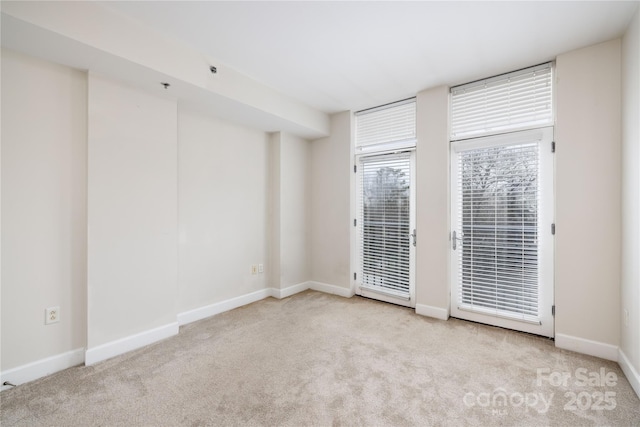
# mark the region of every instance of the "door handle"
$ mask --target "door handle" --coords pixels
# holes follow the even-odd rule
[[[414,247],[416,246],[417,242],[417,234],[416,229],[413,229],[413,233],[409,235],[412,237],[412,243]]]
[[[462,241],[464,239],[462,238],[457,237],[457,234],[455,230],[452,233],[452,239],[451,237],[452,243],[452,249],[455,250],[457,249],[457,242],[458,240]]]

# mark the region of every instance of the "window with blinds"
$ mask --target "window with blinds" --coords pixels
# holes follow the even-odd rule
[[[451,88],[451,140],[459,140],[474,137],[553,125],[552,64],[548,63],[537,66]]]
[[[459,271],[460,291],[458,295],[460,307],[502,316],[534,321],[538,320],[538,256],[538,210],[540,192],[538,184],[539,158],[539,144],[535,142],[515,145],[472,149],[459,151],[457,168],[459,185],[457,229],[462,232]]]
[[[415,98],[406,100],[366,110],[356,113],[356,134],[355,143],[357,152],[381,151],[401,148],[414,147],[416,142],[416,105]]]
[[[361,158],[359,166],[361,175],[360,184],[360,238],[361,246],[360,255],[361,275],[361,286],[396,296],[408,298],[410,291],[410,196],[411,177],[409,152],[397,155],[385,155]]]

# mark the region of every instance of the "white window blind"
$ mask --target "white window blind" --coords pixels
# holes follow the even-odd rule
[[[451,88],[451,140],[457,140],[486,135],[545,126],[553,125],[552,76],[552,64],[548,63],[526,69]]]
[[[356,147],[359,152],[414,147],[416,139],[416,105],[415,98],[410,99],[356,113]]]
[[[363,287],[377,289],[396,296],[408,298],[410,291],[410,193],[411,177],[409,152],[398,155],[387,155],[361,158],[359,167],[362,175],[360,182],[361,200],[360,204],[361,238],[362,246],[360,263],[362,273],[361,282]]]
[[[538,244],[539,190],[539,144],[534,142],[521,144],[472,149],[460,152],[458,159],[458,179],[461,187],[458,196],[458,228],[462,233],[459,269],[460,287],[458,304],[460,308],[533,322],[538,321],[538,274],[539,248]]]

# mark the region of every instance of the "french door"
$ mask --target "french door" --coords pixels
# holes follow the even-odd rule
[[[358,215],[356,227],[358,255],[356,261],[356,294],[410,307],[415,307],[415,295],[414,284],[415,270],[414,266],[416,237],[415,225],[414,152],[409,151],[401,153],[364,156],[358,157],[356,178]]]
[[[452,188],[452,219],[453,229],[451,234],[452,266],[452,289],[451,314],[455,317],[550,337],[554,336],[553,309],[553,211],[553,159],[552,150],[553,128],[539,129],[461,141],[452,142],[451,184]]]

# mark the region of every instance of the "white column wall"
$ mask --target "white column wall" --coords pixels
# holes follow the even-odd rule
[[[304,139],[285,133],[281,133],[280,160],[280,248],[281,254],[280,277],[280,287],[285,288],[307,282],[310,278],[309,257],[308,249],[309,233],[308,229],[309,221],[309,203],[311,199],[310,186],[310,143]]]
[[[418,242],[416,248],[416,312],[422,314],[447,320],[450,311],[449,293],[450,289],[449,258],[449,157],[448,118],[449,89],[445,85],[420,92],[417,96],[417,142],[416,165],[417,178],[416,187],[417,226]]]
[[[263,132],[245,128],[197,113],[180,109],[178,114],[179,144],[178,178],[179,190],[179,312],[183,312],[254,292],[268,287],[268,272],[252,275],[250,266],[260,264],[267,265],[269,260],[269,152],[268,135]]]
[[[87,76],[82,72],[2,49],[2,304],[1,333],[2,347],[1,368],[3,372],[40,360],[80,350],[80,363],[86,340],[86,110]],[[45,325],[45,307],[60,306],[60,323]],[[5,379],[16,381],[13,377]]]
[[[311,142],[311,178],[310,223],[311,242],[310,246],[311,274],[312,280],[324,284],[346,289],[350,289],[352,276],[350,260],[351,210],[351,181],[352,167],[352,114],[348,111],[331,115],[330,136]]]
[[[556,142],[556,266],[555,289],[556,319],[556,346],[616,359],[620,341],[621,175],[621,39],[603,43],[559,55],[556,64],[556,103],[557,107]]]
[[[628,377],[635,377],[635,381],[630,381],[640,397],[640,8],[635,14],[622,42],[622,96],[623,100],[622,145],[622,246],[621,327],[621,356],[628,359],[628,365],[625,371]],[[625,360],[621,360],[624,369]]]
[[[88,103],[88,291],[88,354],[98,350],[100,346],[158,328],[170,327],[170,333],[177,333],[176,315],[177,307],[177,106],[175,101],[134,89],[90,73]]]

